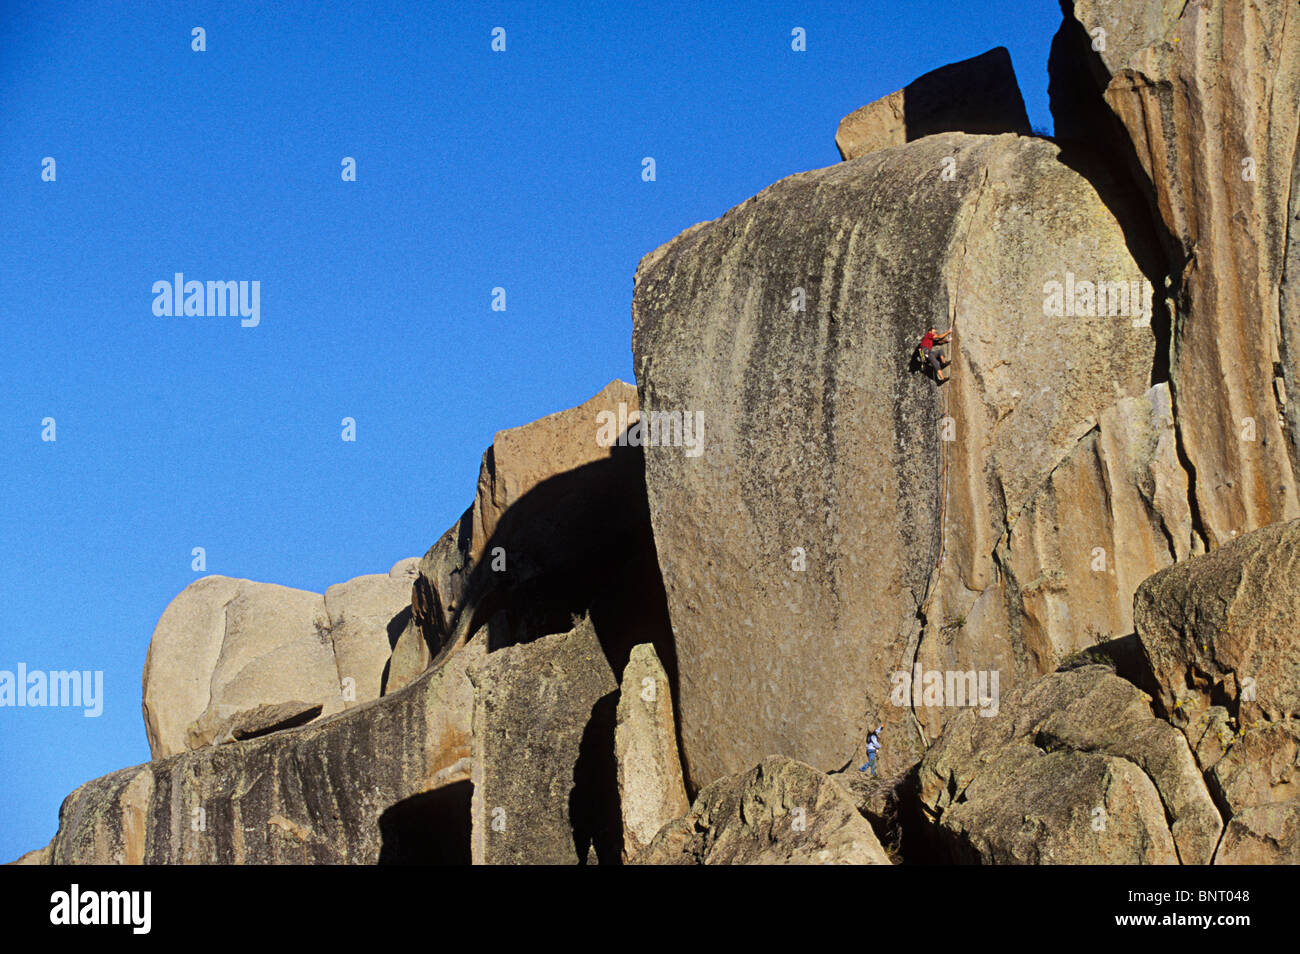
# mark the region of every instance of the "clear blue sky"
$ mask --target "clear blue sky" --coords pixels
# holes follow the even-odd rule
[[[423,553],[471,501],[481,455],[494,432],[582,402],[615,376],[631,381],[631,284],[638,258],[694,223],[715,217],[784,176],[838,162],[833,136],[841,116],[934,68],[1002,44],[1010,48],[1033,125],[1048,130],[1046,58],[1060,15],[1056,0],[797,3],[471,4],[0,2],[0,530],[0,668],[103,670],[106,708],[96,720],[69,709],[0,708],[0,862],[48,842],[62,798],[83,781],[147,759],[139,683],[151,632],[167,603],[193,579],[191,548],[206,547],[207,571],[315,590]],[[151,286],[178,271],[195,280],[260,280],[261,325],[244,329],[237,318],[155,317]],[[342,157],[356,157],[357,182],[340,181]],[[641,181],[641,157],[656,158],[657,182]],[[494,26],[506,28],[506,53],[489,50]],[[356,418],[356,443],[339,439],[343,417]],[[807,30],[807,52],[790,50],[792,28]],[[191,51],[192,27],[205,28],[207,52]],[[490,310],[493,287],[506,288],[506,312]],[[41,181],[43,157],[55,157],[57,181]],[[44,417],[56,419],[56,443],[40,440]]]

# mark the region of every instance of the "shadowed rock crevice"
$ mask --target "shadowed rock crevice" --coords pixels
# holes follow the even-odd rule
[[[378,862],[382,865],[468,865],[471,861],[471,807],[473,787],[471,782],[463,781],[402,800],[385,811],[379,820],[382,842]]]
[[[621,864],[623,849],[622,823],[614,739],[619,692],[611,692],[600,698],[593,707],[583,735],[573,775],[574,783],[570,798],[570,821],[573,829],[574,847],[580,864]]]
[[[1160,217],[1155,190],[1138,157],[1127,131],[1106,103],[1103,93],[1109,75],[1099,53],[1092,49],[1092,37],[1073,16],[1073,0],[1060,0],[1064,21],[1052,41],[1048,67],[1050,104],[1061,161],[1089,180],[1124,231],[1129,250],[1153,290],[1151,324],[1157,343],[1149,384],[1154,385],[1169,381],[1172,349],[1172,317],[1168,299],[1178,299],[1178,284],[1185,256],[1176,239]]]

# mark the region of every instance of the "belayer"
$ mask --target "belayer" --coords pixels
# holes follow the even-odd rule
[[[939,382],[946,381],[946,376],[942,369],[951,363],[950,359],[934,351],[937,345],[949,343],[953,333],[951,329],[941,334],[931,327],[925,334],[921,340],[918,350],[923,361],[929,364]]]
[[[877,754],[881,747],[879,734],[883,729],[883,725],[879,725],[868,737],[866,745],[867,762],[859,768],[859,771],[866,771],[869,767],[872,777],[877,777],[876,764]]]

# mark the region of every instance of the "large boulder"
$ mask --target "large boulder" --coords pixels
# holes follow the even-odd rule
[[[1170,371],[1180,448],[1188,464],[1198,549],[1212,548],[1249,529],[1300,516],[1296,479],[1300,442],[1300,231],[1292,225],[1300,214],[1300,23],[1293,0],[1188,3],[1181,0],[1075,0],[1052,47],[1052,102],[1057,135],[1124,160],[1148,201],[1147,213],[1163,232],[1172,307]]]
[[[243,710],[294,700],[321,701],[326,715],[342,708],[337,672],[329,639],[328,621],[320,594],[264,583],[214,576],[196,581],[179,594],[165,610],[151,640],[143,675],[143,710],[151,752],[156,759],[173,755],[210,740],[216,726]]]
[[[552,864],[619,863],[621,844],[614,756],[614,716],[618,686],[591,622],[584,618],[570,631],[492,652],[470,674],[476,688],[474,726],[472,859],[475,864]]]
[[[1030,135],[1030,125],[1009,52],[1004,47],[998,47],[978,56],[941,67],[923,75],[904,88],[856,110],[841,121],[835,139],[841,158],[850,160],[874,151],[942,132],[963,132],[979,134],[1016,133]]]
[[[1155,688],[1157,706],[1185,735],[1229,824],[1217,863],[1269,863],[1300,858],[1300,828],[1295,823],[1300,785],[1300,597],[1300,524],[1300,519],[1243,534],[1208,554],[1178,564],[1151,577],[1139,588],[1134,603],[1139,641]]]
[[[955,709],[894,696],[896,675],[924,670],[1000,673],[1004,688],[1021,675],[1048,672],[1067,654],[1122,631],[1136,583],[1189,549],[1189,521],[1164,392],[1150,390],[1157,345],[1149,321],[1150,290],[1128,250],[1123,230],[1090,182],[1061,162],[1052,143],[1009,135],[988,138],[948,132],[782,180],[713,222],[698,224],[641,260],[634,297],[634,354],[643,410],[651,420],[676,413],[704,428],[702,454],[663,439],[646,446],[646,487],[678,654],[683,757],[691,784],[700,786],[776,750],[830,772],[859,756],[867,724],[899,722],[921,731],[892,732],[891,772],[913,762]],[[908,366],[919,335],[931,325],[956,328],[951,381],[940,388]],[[1089,576],[1076,580],[1062,572],[1062,553],[1070,566],[1089,560]]]
[[[652,641],[671,672],[672,647],[645,497],[641,447],[626,441],[624,432],[637,418],[637,395],[634,387],[616,379],[584,404],[497,434],[483,457],[475,500],[459,521],[438,540],[419,563],[412,600],[413,617],[398,641],[389,665],[388,691],[399,688],[485,626],[492,649],[567,630],[572,616],[589,615],[619,674],[633,645]]]
[[[398,562],[388,574],[362,577],[329,588],[326,595],[246,580],[210,575],[188,586],[167,606],[153,634],[143,674],[143,713],[152,756],[159,759],[208,744],[226,736],[233,725],[247,723],[255,709],[289,704],[316,705],[321,716],[379,697],[382,673],[394,638],[395,621],[409,616],[414,559]]]
[[[1164,712],[1191,720],[1221,703],[1239,724],[1300,718],[1300,562],[1300,520],[1270,526],[1242,536],[1203,556],[1179,563],[1151,577],[1140,586],[1135,597],[1135,619],[1142,648],[1159,689],[1159,702]]]
[[[677,742],[671,687],[652,645],[647,643],[634,647],[621,681],[614,740],[618,774],[618,795],[623,821],[623,858],[627,861],[648,844],[664,824],[687,813],[690,807],[684,785]]]
[[[770,756],[746,773],[717,780],[702,790],[688,814],[665,825],[633,863],[640,864],[891,864],[867,820],[860,815],[846,791],[812,766],[784,757]]]
[[[952,861],[972,863],[1207,864],[1212,858],[1223,824],[1184,738],[1176,729],[1153,715],[1146,695],[1103,665],[1084,665],[1018,687],[1003,700],[997,715],[986,719],[968,710],[950,721],[939,741],[927,752],[918,769],[922,808],[933,827],[933,838]]]

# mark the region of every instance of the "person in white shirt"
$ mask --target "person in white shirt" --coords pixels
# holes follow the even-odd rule
[[[881,746],[879,735],[883,730],[883,725],[879,725],[868,737],[866,747],[867,759],[867,763],[859,767],[859,771],[865,771],[870,768],[871,777],[878,777],[876,769],[876,758]]]

